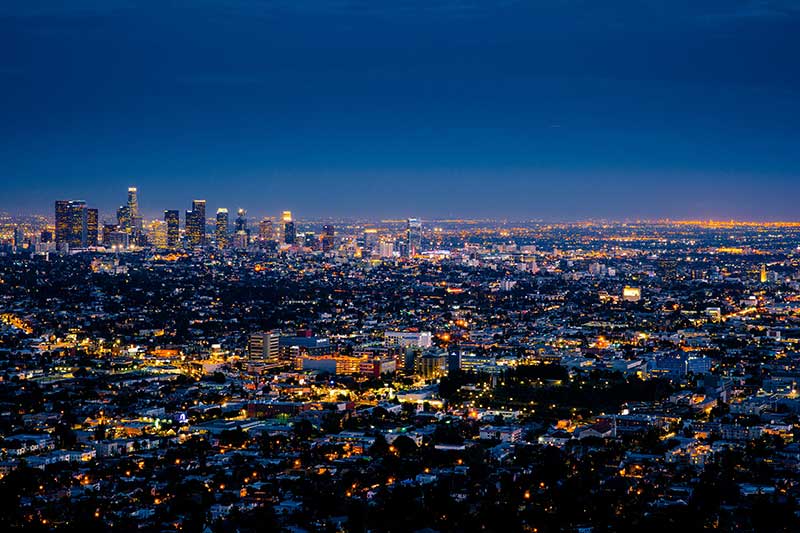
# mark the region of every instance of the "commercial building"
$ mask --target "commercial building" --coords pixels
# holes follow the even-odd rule
[[[178,246],[180,238],[179,221],[179,210],[166,210],[164,213],[164,220],[166,224],[166,244],[167,248],[174,248]]]
[[[229,235],[228,231],[229,223],[229,216],[227,208],[218,208],[216,215],[216,222],[215,231],[216,243],[218,248],[226,248],[229,243]]]
[[[192,209],[185,212],[185,219],[187,242],[190,247],[203,246],[206,240],[206,200],[194,200],[192,204]]]
[[[250,334],[248,344],[248,357],[251,359],[274,362],[278,360],[280,352],[280,337],[278,333],[273,331],[263,331]]]
[[[70,248],[83,248],[87,246],[88,239],[87,216],[87,209],[84,201],[60,200],[55,202],[56,245],[59,249]],[[96,209],[95,211],[95,221],[96,219]]]

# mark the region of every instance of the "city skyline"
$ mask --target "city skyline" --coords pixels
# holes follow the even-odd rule
[[[638,216],[621,214],[617,216],[505,216],[499,215],[471,216],[467,213],[419,217],[415,211],[411,219],[417,219],[430,221],[465,220],[483,221],[564,223],[599,222],[623,223],[628,222],[684,221],[732,222],[741,223],[790,223],[800,221],[792,218],[702,216],[688,214],[684,216]],[[137,214],[133,218],[140,225],[143,220],[161,220],[169,212],[179,212],[181,209],[163,208],[148,206],[140,210],[138,203],[138,186],[127,186],[128,200],[117,207],[93,208],[99,218],[99,222],[113,222],[133,210]],[[214,209],[219,216],[220,211],[237,210],[238,216],[246,218],[249,210],[251,219],[279,221],[288,214],[290,223],[292,219],[291,211],[281,209],[273,210],[258,209],[252,210],[234,202],[235,207],[229,207],[212,200],[211,212],[202,217],[209,224],[215,224]],[[328,213],[313,214],[303,217],[306,221],[338,220],[343,221],[404,221],[411,215],[399,212],[380,216],[360,216],[356,214],[343,214],[339,215]],[[48,210],[42,211],[17,212],[0,209],[0,213],[5,213],[15,216],[42,216],[52,218],[52,200]],[[56,202],[70,202],[87,203],[82,197],[67,198],[60,197]],[[197,201],[205,205],[209,200],[196,198],[188,202],[193,208]],[[185,209],[186,213],[191,214],[193,209]]]
[[[0,1],[0,448],[0,521],[4,530],[223,533],[427,533],[667,531],[800,532],[800,81],[800,0],[393,0],[60,0]]]
[[[144,214],[154,216],[145,206],[173,209],[198,196],[232,208],[245,201],[251,212],[278,212],[289,207],[308,216],[453,216],[575,219],[594,218],[696,218],[799,219],[798,130],[789,117],[800,115],[794,50],[800,48],[800,13],[791,2],[622,3],[615,6],[585,6],[572,1],[557,5],[441,0],[380,7],[316,0],[296,5],[283,2],[204,2],[194,7],[160,6],[154,18],[146,5],[80,0],[64,8],[49,2],[6,2],[0,12],[0,45],[11,52],[0,61],[0,111],[6,118],[0,126],[3,192],[0,211],[46,213],[53,198],[85,198],[105,212],[117,206],[118,191],[132,182],[160,196],[142,200]]]

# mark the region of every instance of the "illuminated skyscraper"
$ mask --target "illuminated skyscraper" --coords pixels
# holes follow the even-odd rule
[[[104,224],[102,231],[102,245],[106,247],[111,247],[111,235],[119,231],[118,225],[114,224]]]
[[[203,246],[206,242],[206,200],[194,200],[192,208],[193,212],[197,213],[197,219],[199,223],[199,243]]]
[[[24,244],[25,238],[24,232],[20,226],[15,226],[13,233],[13,242],[14,248],[18,250],[22,248]]]
[[[67,242],[69,231],[69,209],[70,201],[64,200],[55,201],[55,243],[59,246]]]
[[[71,248],[77,248],[86,247],[87,239],[87,212],[85,202],[81,201],[71,202],[69,213],[69,232],[67,242]]]
[[[94,247],[98,246],[99,226],[98,213],[98,209],[92,209],[86,209],[86,246],[90,247]]]
[[[129,187],[128,189],[127,204],[128,214],[130,218],[130,232],[136,236],[142,235],[143,230],[143,220],[139,210],[137,187]]]
[[[85,202],[81,201],[56,201],[55,206],[56,240],[57,247],[62,248],[65,244],[70,248],[81,248],[87,246],[87,211]]]
[[[368,256],[372,255],[375,251],[378,241],[378,230],[374,228],[366,228],[363,233],[362,245],[363,251],[363,255]]]
[[[186,210],[184,224],[185,230],[186,242],[189,246],[193,246],[198,245],[196,241],[200,238],[197,236],[197,232],[195,220],[196,214],[193,210]]]
[[[135,240],[140,241],[143,233],[143,221],[139,211],[138,196],[136,187],[129,187],[127,194],[127,201],[125,205],[120,206],[117,210],[117,218],[119,229],[131,235]]]
[[[153,220],[149,223],[148,230],[148,236],[149,242],[155,246],[156,248],[163,249],[167,247],[167,224],[165,221]]]
[[[171,248],[177,247],[179,242],[179,211],[175,210],[166,210],[164,213],[164,220],[167,226],[166,233],[166,247]]]
[[[192,247],[205,245],[206,232],[205,230],[206,220],[206,200],[193,200],[192,209],[186,212],[186,232],[188,244]]]
[[[760,282],[765,284],[768,280],[766,264],[762,264],[760,274]]]
[[[228,208],[218,208],[216,216],[216,223],[215,232],[217,247],[220,248],[226,248],[229,243],[229,234],[228,230],[229,222]]]
[[[259,240],[264,241],[270,241],[274,240],[274,229],[272,220],[265,218],[259,224]]]
[[[248,228],[247,216],[247,211],[240,207],[237,212],[237,217],[235,221],[234,244],[235,247],[241,249],[248,247],[250,240],[250,232]]]
[[[282,220],[284,228],[284,244],[294,245],[296,242],[296,233],[295,224],[293,220],[291,211],[284,211],[282,215]]]
[[[409,218],[407,221],[407,237],[408,255],[412,257],[421,252],[422,230],[421,222],[415,218]]]
[[[334,249],[335,241],[335,229],[333,225],[329,224],[323,226],[322,245],[322,252],[329,252]]]
[[[117,219],[119,228],[121,231],[132,232],[133,225],[131,216],[130,212],[130,208],[127,204],[123,206],[120,206],[117,210]]]
[[[129,187],[128,189],[127,204],[131,217],[139,217],[139,211],[137,189],[136,187]]]
[[[235,225],[234,232],[248,232],[247,219],[247,211],[240,207],[237,211],[237,217],[235,221]]]

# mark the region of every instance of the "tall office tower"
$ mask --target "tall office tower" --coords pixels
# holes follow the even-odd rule
[[[304,246],[313,250],[318,249],[319,242],[314,232],[306,232],[302,234],[303,238],[302,241]]]
[[[193,200],[191,211],[186,211],[186,231],[188,243],[191,247],[198,246],[204,246],[206,238],[206,200]]]
[[[166,248],[176,248],[179,242],[179,210],[166,210],[164,213],[164,220],[166,223]]]
[[[94,247],[98,246],[99,228],[98,209],[90,208],[92,209],[86,209],[86,246],[90,247]]]
[[[111,247],[111,234],[119,231],[119,226],[115,224],[104,224],[102,231],[102,245],[106,247]]]
[[[87,243],[87,212],[85,202],[81,201],[75,201],[71,203],[69,211],[69,232],[67,242],[71,248],[79,248],[86,247]]]
[[[199,241],[201,245],[205,245],[206,241],[206,200],[194,200],[192,208],[193,212],[197,213],[197,220],[199,223],[199,232],[200,236]]]
[[[291,211],[284,211],[282,215],[282,220],[284,228],[284,243],[287,244],[292,245],[296,243],[296,233],[295,224],[293,220]]]
[[[235,221],[234,248],[241,249],[247,248],[250,242],[250,231],[248,228],[247,216],[247,211],[240,207],[237,211],[237,217]]]
[[[760,274],[760,282],[765,284],[768,280],[766,264],[762,264]]]
[[[329,252],[334,249],[335,237],[335,230],[334,226],[330,224],[323,225],[322,246],[322,252]]]
[[[157,220],[152,220],[148,226],[148,241],[159,249],[163,249],[167,248],[167,224],[165,221]]]
[[[263,242],[264,241],[270,241],[274,240],[274,229],[273,224],[271,220],[266,218],[259,222],[259,240]]]
[[[120,230],[123,231],[131,232],[132,228],[132,221],[129,206],[125,205],[118,208],[116,213],[118,225]]]
[[[55,202],[55,243],[59,246],[67,242],[69,230],[69,208],[70,202],[66,200],[60,200]]]
[[[14,248],[19,250],[23,247],[25,238],[24,233],[21,227],[16,226],[13,232],[13,244]]]
[[[248,343],[248,355],[250,359],[259,360],[264,360],[272,362],[277,362],[279,355],[279,335],[274,331],[265,331],[263,332],[257,332],[250,335]]]
[[[248,233],[247,220],[246,216],[248,211],[240,207],[237,211],[237,217],[235,221],[235,225],[234,232],[243,232]]]
[[[193,210],[185,210],[185,220],[184,224],[185,228],[186,243],[190,246],[198,246],[199,237],[197,227],[198,225],[195,221],[197,214]]]
[[[137,187],[129,187],[127,195],[127,208],[130,219],[130,226],[131,232],[138,235],[143,231],[143,221],[139,209]]]
[[[70,248],[77,248],[86,247],[87,243],[87,209],[84,201],[56,201],[55,206],[56,230],[56,244],[60,248],[66,245]]]
[[[229,222],[228,208],[218,208],[216,216],[216,222],[215,233],[217,245],[218,248],[226,248],[229,243],[229,234],[228,230]]]
[[[294,245],[297,241],[297,235],[294,221],[291,221],[284,223],[284,240],[285,244]]]
[[[407,234],[408,256],[412,257],[421,252],[422,230],[422,226],[420,221],[415,218],[409,218],[407,221]]]
[[[373,228],[366,228],[363,233],[363,244],[362,242],[364,256],[369,256],[373,254],[376,248],[378,241],[378,233],[377,229]]]
[[[139,215],[138,196],[136,187],[129,187],[128,190],[127,201],[127,205],[129,209],[131,216],[134,217],[140,216]]]

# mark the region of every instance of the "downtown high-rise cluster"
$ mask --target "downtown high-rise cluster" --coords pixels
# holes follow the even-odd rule
[[[213,247],[219,249],[231,248],[244,250],[252,247],[272,251],[283,249],[307,249],[329,253],[337,249],[337,231],[333,223],[322,224],[320,236],[310,231],[299,232],[296,220],[290,210],[283,211],[276,224],[269,216],[260,220],[254,228],[250,226],[246,209],[239,208],[231,228],[231,214],[228,208],[218,207],[215,218],[209,221],[206,200],[196,199],[184,213],[182,226],[180,210],[164,210],[163,218],[146,221],[140,210],[137,187],[128,187],[126,202],[117,209],[114,222],[101,223],[97,208],[88,208],[84,200],[59,200],[55,202],[55,248],[61,251],[78,250],[98,247],[118,251],[147,247],[171,250]],[[365,228],[357,240],[357,246],[367,254],[374,254],[381,257],[404,256],[415,256],[423,251],[422,222],[416,218],[408,218],[405,230],[398,238],[379,237],[376,228]],[[44,231],[40,241],[46,243],[53,238]]]

